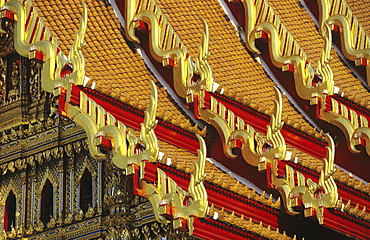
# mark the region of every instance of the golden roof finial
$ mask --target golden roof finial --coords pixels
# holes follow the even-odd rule
[[[349,212],[351,208],[351,200],[350,198],[346,204],[345,203],[344,210],[348,212]]]

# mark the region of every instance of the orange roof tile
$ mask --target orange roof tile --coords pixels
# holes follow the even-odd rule
[[[370,10],[370,0],[355,1],[353,0],[347,0],[347,2],[351,9],[353,13],[354,14],[361,25],[365,30],[368,35],[370,35],[370,18],[369,14]]]
[[[134,102],[138,101],[140,107],[146,109],[149,102],[150,88],[149,79],[154,80],[160,88],[163,88],[147,67],[138,53],[133,53],[125,41],[120,31],[121,26],[111,6],[107,6],[104,1],[99,1],[87,0],[86,2],[88,9],[88,24],[85,38],[86,46],[83,51],[86,62],[86,76],[91,78],[93,82],[97,82],[96,89],[108,95],[115,95],[114,97],[122,100],[127,93],[135,97]],[[74,34],[78,29],[82,6],[79,0],[60,0],[58,4],[53,3],[54,1],[47,2],[47,1],[36,0],[32,2],[39,10],[41,16],[52,33],[58,40],[59,45],[63,52],[68,56],[68,50],[73,43]],[[158,104],[158,112],[171,112],[177,116],[182,116],[185,122],[186,118],[173,102],[165,91],[159,91]],[[61,9],[64,11],[63,5],[67,11],[63,14],[55,14]],[[112,60],[113,53],[115,61]],[[126,77],[121,77],[125,74]],[[67,20],[60,20],[63,18]]]
[[[225,14],[217,0],[203,1],[190,0],[190,1],[181,0],[174,2],[170,0],[157,1],[157,3],[180,38],[185,45],[192,56],[196,56],[198,47],[201,37],[202,23],[200,17],[204,17],[209,26],[210,39],[209,48],[210,56],[208,60],[212,68],[213,76],[216,82],[220,84],[223,88],[227,89],[224,94],[238,101],[251,106],[264,113],[271,113],[273,109],[272,101],[275,99],[273,87],[275,84],[269,77],[263,69],[249,54],[241,42],[241,40],[231,22],[225,18]],[[300,126],[311,127],[303,117],[289,102],[284,95],[284,99],[283,110],[283,115],[288,119],[295,119]]]
[[[302,6],[299,0],[289,0],[282,2],[278,0],[270,0],[269,3],[288,30],[306,53],[309,61],[314,67],[316,66],[320,56],[321,50],[324,46],[324,42],[321,33],[319,33],[315,24],[306,10]],[[363,88],[360,80],[354,76],[352,72],[344,62],[340,58],[338,54],[333,49],[331,53],[332,60],[329,63],[334,75],[334,84],[339,87],[341,91],[343,91],[346,97],[351,100],[356,102],[356,96],[361,93],[366,95],[369,99],[370,96],[367,90]],[[305,31],[301,31],[303,26]]]

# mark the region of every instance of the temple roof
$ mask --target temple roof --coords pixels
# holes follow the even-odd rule
[[[96,82],[95,89],[142,110],[146,109],[149,101],[150,89],[149,80],[153,80],[159,88],[158,93],[158,115],[163,117],[168,121],[180,121],[188,131],[192,131],[191,124],[187,122],[187,118],[181,111],[179,107],[152,73],[147,67],[139,53],[135,50],[133,46],[129,46],[123,37],[121,31],[122,27],[111,6],[103,1],[91,1],[85,1],[89,9],[88,18],[88,22],[85,39],[86,45],[83,50],[83,52],[86,62],[86,76],[90,78],[89,86]],[[74,38],[74,32],[78,29],[82,6],[79,0],[45,1],[37,0],[32,2],[37,8],[46,25],[57,39],[60,47],[66,56]],[[63,14],[55,14],[58,10]]]
[[[273,8],[275,12],[280,18],[282,22],[293,36],[300,46],[306,53],[309,61],[314,67],[316,69],[318,61],[320,57],[321,51],[324,47],[324,40],[315,23],[307,11],[299,0],[290,0],[282,2],[277,0],[272,0],[268,2]],[[343,92],[345,97],[367,108],[370,108],[370,103],[365,103],[364,98],[369,98],[370,95],[366,88],[364,88],[360,80],[354,75],[352,70],[346,65],[336,51],[332,48],[330,55],[332,59],[329,63],[334,75],[334,82],[335,86],[339,87],[341,92]]]
[[[361,25],[365,30],[367,34],[370,34],[370,30],[369,15],[368,13],[370,9],[370,1],[366,0],[360,1],[350,0],[346,0],[351,9],[353,13],[357,18]]]
[[[190,1],[183,0],[177,1],[166,0],[156,2],[166,16],[168,20],[186,46],[191,55],[195,56],[198,48],[197,47],[201,39],[201,33],[202,27],[200,15],[208,22],[210,36],[209,49],[210,55],[208,59],[211,66],[214,79],[216,83],[220,84],[220,88],[227,89],[223,94],[264,113],[271,114],[273,107],[272,101],[275,100],[273,86],[277,86],[276,85],[258,62],[246,49],[240,35],[226,15],[218,0],[204,1],[198,1],[194,0]],[[290,125],[294,124],[303,128],[312,128],[305,118],[290,104],[288,100],[284,95],[283,100],[283,117],[290,120]]]
[[[211,66],[214,79],[220,86],[216,92],[238,102],[250,107],[256,112],[261,113],[265,116],[272,113],[274,108],[273,101],[275,97],[273,87],[276,85],[272,78],[252,53],[248,51],[237,27],[234,26],[220,4],[218,0],[203,1],[189,0],[157,0],[158,5],[192,56],[196,56],[201,39],[202,23],[200,15],[208,22],[210,36],[208,61]],[[198,132],[191,119],[181,108],[160,82],[138,52],[134,44],[125,39],[120,22],[111,6],[105,1],[86,0],[89,10],[88,27],[85,38],[86,46],[83,51],[86,62],[86,75],[90,80],[87,85],[117,100],[145,111],[149,102],[150,88],[149,80],[153,80],[158,88],[158,117],[185,129],[193,135]],[[309,62],[316,68],[324,41],[311,17],[298,0],[278,1],[268,1],[288,30],[306,53]],[[34,3],[42,17],[54,36],[58,39],[61,50],[67,55],[69,47],[73,42],[74,33],[79,24],[81,4],[77,0],[47,1],[35,0]],[[369,93],[336,52],[332,48],[330,66],[334,73],[334,83],[345,93],[345,97],[369,109]],[[261,203],[275,209],[277,204],[262,193],[257,194],[247,186],[239,187],[239,182],[230,173],[221,170],[210,159],[206,164],[205,172],[207,175],[206,180],[210,183]],[[187,174],[194,171],[193,163],[197,158],[196,154],[162,139],[159,143],[159,148],[165,155],[160,164],[167,165],[167,158],[171,158],[171,167]],[[325,149],[323,138],[289,98],[283,94],[283,120],[295,131],[300,130],[320,143]],[[324,167],[323,160],[287,144],[287,150],[292,152],[295,159],[294,164],[317,178]],[[355,194],[360,192],[366,194],[370,193],[370,187],[359,181],[343,170],[338,170],[334,175],[334,179],[344,185],[351,185],[344,190]],[[366,10],[354,2],[349,1],[355,13],[366,18]],[[233,216],[225,221],[233,223]],[[353,210],[352,214],[361,215]],[[130,129],[138,135],[137,130]],[[347,204],[349,199],[343,199]],[[59,10],[63,14],[56,14]],[[351,209],[349,204],[347,213]]]

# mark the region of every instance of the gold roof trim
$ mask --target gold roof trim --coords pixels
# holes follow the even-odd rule
[[[305,208],[304,213],[305,217],[316,216],[320,224],[324,224],[324,214],[323,207],[328,208],[335,208],[338,200],[338,192],[337,187],[332,175],[336,170],[334,167],[334,163],[335,147],[333,139],[327,134],[328,147],[326,147],[327,151],[326,158],[322,159],[324,165],[321,171],[318,183],[315,183],[312,179],[308,178],[306,179],[300,172],[296,171],[290,166],[286,165],[286,178],[278,178],[277,167],[278,162],[276,158],[272,163],[273,166],[271,176],[272,181],[283,197],[285,206],[289,214],[296,214],[299,212],[294,211],[293,207],[298,206],[298,200],[300,197]],[[324,190],[319,197],[315,196],[320,189]],[[295,180],[295,176],[296,174],[297,182]]]
[[[292,238],[286,235],[285,231],[282,233],[280,233],[279,228],[271,229],[271,226],[266,224],[261,221],[258,223],[251,217],[247,218],[243,215],[237,216],[233,210],[231,213],[226,212],[223,207],[221,210],[215,209],[213,204],[212,204],[208,213],[208,215],[210,218],[214,217],[214,213],[217,213],[218,217],[216,220],[225,221],[251,232],[256,233],[260,235],[269,239],[280,240],[296,239],[296,235]]]
[[[67,61],[60,50],[58,54],[58,43],[55,37],[52,36],[49,30],[45,25],[43,21],[38,15],[36,8],[32,6],[31,0],[22,1],[20,0],[10,0],[1,6],[3,9],[8,10],[16,14],[14,32],[15,49],[21,56],[32,58],[34,57],[34,51],[40,51],[43,55],[43,63],[41,78],[42,88],[48,92],[54,92],[54,89],[59,86],[66,87],[71,82],[81,86],[84,80],[84,58],[81,51],[83,44],[87,21],[87,10],[86,6],[83,2],[83,13],[80,22],[79,32],[77,33]],[[60,74],[64,66],[69,63],[73,65],[74,70],[67,78],[61,78]]]
[[[370,155],[370,131],[366,117],[358,114],[353,110],[341,103],[341,110],[342,114],[338,114],[338,112],[336,100],[332,99],[333,103],[333,111],[327,111],[325,106],[326,96],[335,94],[335,92],[339,90],[334,88],[334,78],[333,73],[329,65],[331,59],[330,54],[332,38],[330,25],[335,24],[347,24],[348,31],[352,33],[360,33],[354,37],[362,37],[363,39],[354,39],[363,43],[362,46],[368,46],[368,40],[364,40],[365,32],[359,25],[345,2],[337,1],[333,1],[333,5],[327,1],[321,0],[320,11],[321,13],[320,28],[325,44],[322,50],[316,73],[308,62],[305,54],[274,12],[271,6],[268,5],[267,1],[259,0],[255,1],[249,0],[242,0],[245,9],[246,27],[245,33],[247,41],[247,46],[252,52],[260,53],[255,44],[255,40],[261,37],[262,33],[268,33],[269,49],[273,64],[278,67],[285,69],[287,63],[294,66],[294,75],[296,86],[296,90],[299,96],[304,99],[311,100],[311,104],[318,104],[317,97],[321,99],[320,113],[324,120],[339,127],[345,133],[350,150],[354,152],[360,152],[355,146],[361,142],[360,137],[365,140],[367,153]],[[315,74],[322,78],[322,82],[314,87],[312,81]],[[344,21],[345,17],[335,13],[344,13],[353,23],[353,27],[358,27],[355,29],[349,29],[349,20]],[[362,55],[356,49],[358,57],[363,56],[367,50],[362,50]],[[348,34],[344,34],[348,46],[350,38]],[[357,48],[362,44],[357,44]],[[321,19],[329,19],[324,21]]]
[[[200,143],[200,149],[197,150],[198,154],[197,162],[194,162],[194,170],[191,176],[187,192],[177,185],[177,183],[171,178],[167,176],[165,172],[158,168],[157,169],[157,184],[150,184],[143,181],[143,187],[145,196],[149,199],[152,204],[157,221],[166,224],[170,222],[165,216],[170,212],[172,213],[173,223],[175,230],[177,225],[181,225],[181,218],[185,220],[189,229],[189,235],[192,235],[193,229],[192,223],[194,217],[205,217],[208,210],[208,195],[203,182],[205,178],[206,147],[204,140],[201,136],[197,135],[197,137]],[[191,203],[184,206],[187,197]],[[144,161],[141,165],[145,165]],[[146,168],[142,166],[141,169]]]
[[[80,108],[66,102],[66,116],[73,120],[85,130],[87,137],[91,156],[97,159],[103,159],[107,156],[102,153],[97,146],[101,143],[99,141],[102,137],[110,139],[112,145],[112,161],[118,168],[125,169],[130,164],[140,164],[141,161],[145,159],[153,162],[157,161],[159,152],[158,143],[154,130],[157,124],[155,117],[157,106],[157,90],[153,81],[151,81],[152,94],[150,97],[150,103],[148,111],[145,111],[144,123],[141,123],[140,138],[135,137],[132,133],[128,132],[126,126],[122,123],[118,121],[102,107],[96,103],[85,94],[80,92]],[[144,151],[138,154],[135,153],[135,148],[139,142],[146,146]],[[105,122],[104,116],[108,117]],[[71,90],[68,91],[70,94]]]
[[[352,61],[355,61],[355,65],[363,65],[362,59],[366,61],[366,67],[367,83],[370,87],[370,38],[366,33],[364,29],[360,24],[345,0],[318,0],[319,12],[319,18],[320,30],[326,24],[330,25],[332,29],[334,29],[334,25],[338,26],[340,31],[341,39],[341,49],[345,57]],[[322,32],[323,36],[331,35],[331,31],[327,32]]]
[[[250,51],[260,54],[260,52],[255,45],[256,39],[263,37],[262,32],[268,35],[270,57],[275,66],[280,68],[284,71],[288,70],[288,63],[294,67],[293,71],[295,82],[296,90],[299,96],[304,99],[309,99],[315,93],[327,92],[330,94],[334,94],[334,87],[333,74],[328,63],[330,59],[331,42],[325,39],[325,46],[322,50],[320,58],[318,62],[318,67],[316,72],[307,60],[306,54],[281,22],[280,18],[275,14],[272,8],[267,1],[261,0],[251,1],[253,0],[242,0],[245,11],[245,26],[246,45]],[[315,74],[321,76],[322,82],[316,85],[313,81]],[[323,26],[323,31],[327,31],[327,27]]]
[[[208,26],[205,20],[201,17],[203,24],[202,39],[198,47],[198,56],[193,60],[189,55],[189,53],[185,46],[170,24],[168,23],[167,19],[156,4],[154,0],[145,0],[141,1],[135,0],[125,0],[125,29],[127,38],[133,42],[140,42],[135,33],[135,29],[140,26],[140,21],[148,23],[150,52],[156,61],[160,62],[165,66],[173,66],[173,77],[175,90],[179,96],[186,98],[189,93],[197,92],[201,89],[205,89],[212,92],[216,90],[217,86],[213,80],[211,68],[207,61],[208,55],[208,43],[209,39]],[[200,74],[200,82],[193,82],[193,77],[194,73]]]
[[[292,208],[300,204],[298,199],[301,199],[304,207],[306,217],[316,216],[320,224],[323,224],[324,218],[324,208],[335,208],[338,197],[338,192],[336,184],[333,179],[332,175],[335,171],[334,166],[334,155],[335,149],[334,142],[327,133],[327,140],[330,144],[327,148],[327,156],[322,160],[324,164],[324,168],[321,172],[318,183],[315,183],[312,179],[304,177],[304,175],[286,164],[285,173],[285,178],[278,177],[278,171],[279,161],[286,159],[286,146],[284,138],[280,132],[284,124],[281,120],[282,108],[282,98],[279,90],[275,88],[276,96],[274,114],[271,114],[270,123],[267,127],[267,134],[266,139],[259,136],[258,132],[248,125],[240,118],[211,96],[211,109],[203,109],[205,96],[200,98],[200,104],[199,113],[202,119],[214,126],[221,136],[226,155],[230,158],[236,157],[232,152],[232,148],[237,147],[241,149],[242,155],[244,160],[253,166],[258,166],[259,171],[264,171],[271,169],[267,174],[271,174],[271,184],[280,192],[287,212],[292,215],[300,213]],[[315,193],[321,189],[323,189],[322,197],[316,198]],[[271,144],[271,149],[266,148],[266,144]]]
[[[370,156],[370,133],[369,122],[365,116],[333,98],[328,99],[326,94],[321,95],[321,101],[319,101],[315,98],[319,98],[318,96],[311,100],[311,103],[316,104],[320,104],[320,115],[322,119],[338,127],[342,130],[346,137],[349,148],[352,152],[357,153],[361,152],[355,146],[362,144],[361,139],[365,141],[365,146],[367,154]],[[332,107],[331,109],[327,109],[326,105],[329,103]]]

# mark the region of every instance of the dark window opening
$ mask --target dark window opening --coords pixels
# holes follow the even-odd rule
[[[6,200],[4,215],[4,230],[7,231],[11,231],[11,227],[17,227],[15,226],[16,208],[16,198],[13,192],[14,191],[10,191],[9,195]]]
[[[50,220],[50,218],[53,214],[54,208],[54,204],[53,187],[49,180],[50,179],[47,179],[44,186],[42,191],[41,202],[41,214],[40,218],[41,220],[44,224],[45,226]]]
[[[83,212],[86,213],[90,205],[91,207],[92,205],[92,189],[93,191],[92,184],[92,176],[90,172],[86,169],[85,170],[80,181],[80,207]]]

